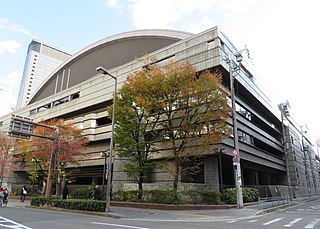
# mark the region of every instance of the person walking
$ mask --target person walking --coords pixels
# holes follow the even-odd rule
[[[95,200],[100,200],[101,198],[101,193],[98,185],[96,185],[92,192],[92,199]]]
[[[3,205],[4,196],[4,192],[3,188],[0,188],[0,207],[4,206]]]
[[[24,202],[25,200],[25,198],[27,194],[27,190],[25,185],[24,185],[21,190],[20,197],[20,202]]]
[[[62,198],[64,199],[68,199],[67,198],[69,192],[69,190],[66,183],[63,190]]]
[[[3,205],[7,206],[8,200],[8,198],[9,192],[7,188],[4,188],[3,191],[4,196],[3,201]]]

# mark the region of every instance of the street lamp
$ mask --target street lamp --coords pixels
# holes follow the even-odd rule
[[[237,207],[238,209],[243,208],[243,198],[241,184],[242,183],[241,178],[240,156],[239,151],[238,127],[237,122],[237,118],[235,98],[234,81],[235,78],[234,71],[239,70],[240,70],[240,64],[243,58],[241,53],[246,52],[246,53],[250,59],[249,53],[249,50],[246,48],[234,53],[233,53],[226,55],[224,59],[229,66],[230,86],[230,91],[232,106],[232,118],[233,128],[234,148],[233,153],[234,159],[233,157],[234,173],[235,184],[237,199]]]
[[[107,169],[108,169],[107,178],[107,186],[106,201],[106,205],[105,212],[110,212],[111,189],[112,183],[112,162],[113,152],[114,132],[115,117],[116,101],[117,82],[117,78],[108,72],[104,67],[100,66],[96,68],[97,69],[95,70],[104,75],[108,75],[109,76],[115,80],[114,95],[113,102],[112,121],[111,139],[110,142],[110,152]]]
[[[291,183],[289,169],[289,163],[287,146],[286,135],[284,123],[284,118],[288,118],[289,115],[290,117],[289,110],[290,105],[288,101],[287,101],[284,103],[278,104],[278,107],[281,113],[282,135],[283,133],[283,146],[285,155],[286,167],[287,176],[288,192],[290,200],[291,202],[293,197],[291,186]]]

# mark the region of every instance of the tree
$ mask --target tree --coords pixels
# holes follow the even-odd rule
[[[71,173],[68,173],[66,169],[69,166],[77,167],[79,165],[79,161],[84,155],[81,153],[83,149],[88,142],[88,139],[82,135],[82,129],[75,127],[73,123],[69,121],[65,122],[62,118],[57,120],[51,120],[44,123],[46,125],[55,127],[59,129],[58,133],[58,141],[53,141],[52,137],[55,135],[55,131],[53,129],[47,128],[40,126],[35,127],[34,132],[36,134],[49,137],[47,138],[32,137],[30,144],[30,152],[26,153],[26,157],[29,162],[32,162],[32,159],[36,159],[35,163],[39,163],[40,167],[45,170],[45,173],[47,173],[52,150],[53,150],[55,158],[55,171],[57,196],[60,196],[62,188],[61,186],[65,184],[66,178],[70,176],[73,170],[68,171]],[[29,167],[29,174],[33,173],[32,171],[34,167]]]
[[[124,164],[124,169],[127,173],[129,177],[136,179],[140,191],[143,189],[142,185],[147,175],[146,173],[152,168],[156,167],[156,163],[150,159],[150,154],[153,150],[157,132],[154,131],[156,123],[154,119],[159,119],[159,115],[150,116],[147,110],[137,104],[135,100],[136,96],[133,89],[129,84],[125,83],[119,91],[118,90],[117,96],[115,128],[115,133],[114,138],[119,157],[126,158],[126,162]],[[112,113],[113,106],[109,106],[109,112]],[[141,191],[139,193],[139,198],[141,198]]]
[[[177,190],[180,176],[187,173],[196,173],[199,169],[199,164],[202,161],[197,159],[202,157],[204,153],[208,152],[212,145],[220,143],[223,138],[230,135],[230,129],[226,122],[231,110],[228,104],[228,95],[225,91],[221,89],[221,74],[216,72],[212,73],[207,70],[197,74],[195,69],[189,62],[185,63],[173,62],[163,67],[152,65],[128,76],[127,83],[133,91],[134,98],[133,99],[138,107],[145,110],[149,115],[153,113],[156,130],[161,133],[161,140],[162,144],[158,144],[158,147],[168,159],[173,160],[173,166],[167,163],[164,168],[173,175],[174,179],[173,184],[174,189]],[[160,119],[156,118],[160,115]]]
[[[1,188],[5,177],[7,178],[11,176],[12,175],[12,171],[15,165],[14,164],[13,156],[12,152],[14,147],[16,143],[16,139],[7,135],[8,134],[4,132],[0,132],[0,186]]]

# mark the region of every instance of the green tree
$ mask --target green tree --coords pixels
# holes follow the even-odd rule
[[[118,156],[127,159],[124,164],[124,169],[127,173],[129,177],[134,178],[137,182],[139,191],[143,189],[142,186],[150,169],[156,167],[155,161],[150,160],[150,153],[154,152],[154,141],[155,141],[157,132],[154,131],[159,115],[150,116],[147,110],[137,104],[135,100],[137,96],[130,84],[125,83],[117,94],[115,128],[115,133],[114,138]],[[112,113],[113,106],[109,106],[109,112]],[[141,192],[139,192],[139,198],[141,198]]]
[[[174,162],[172,163],[166,163],[164,167],[166,171],[172,174],[174,178],[173,185],[174,189],[178,190],[179,177],[184,174],[195,173],[199,171],[199,166],[201,162],[200,158],[210,150],[210,146],[221,142],[223,138],[230,135],[230,129],[225,121],[230,116],[230,107],[228,104],[228,95],[225,91],[221,89],[221,74],[208,71],[197,73],[194,67],[189,62],[185,63],[172,62],[163,67],[152,65],[128,76],[127,83],[133,91],[135,105],[146,111],[150,115],[154,116],[153,120],[155,128],[162,135],[159,140],[163,144],[157,144],[158,150],[162,150],[162,154]]]

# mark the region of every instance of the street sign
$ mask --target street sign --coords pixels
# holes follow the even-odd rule
[[[235,157],[236,156],[238,155],[238,151],[237,150],[233,150],[232,153]]]
[[[235,156],[236,157],[233,157],[232,161],[233,159],[233,165],[236,165],[234,166],[238,165],[239,161],[239,158]]]

